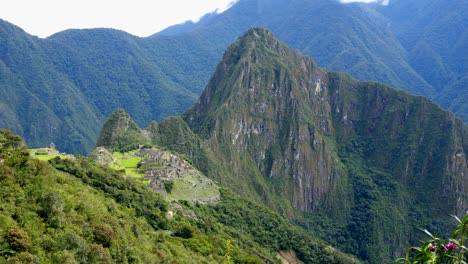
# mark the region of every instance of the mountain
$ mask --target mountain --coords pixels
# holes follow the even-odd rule
[[[158,35],[159,36],[166,36],[177,35],[182,33],[186,33],[192,31],[201,26],[205,25],[211,21],[211,19],[216,17],[218,13],[216,11],[211,13],[206,14],[200,18],[197,22],[189,21],[187,21],[181,24],[174,25],[164,29],[161,31],[153,35],[154,36]]]
[[[38,39],[27,34],[20,29],[3,21],[0,21],[0,85],[2,90],[0,127],[11,128],[28,139],[28,144],[35,146],[48,144],[52,141],[59,142],[62,149],[69,150],[69,146],[79,141],[84,143],[75,150],[82,150],[89,146],[89,141],[96,137],[92,127],[99,126],[96,110],[89,106],[83,95],[66,76],[57,71],[42,47],[38,43]]]
[[[356,81],[344,73],[330,72],[317,66],[312,59],[292,50],[273,36],[271,31],[253,27],[227,50],[205,90],[196,104],[182,115],[183,120],[177,117],[163,121],[158,126],[178,129],[155,129],[153,143],[186,155],[198,168],[220,184],[231,188],[244,196],[271,207],[341,249],[371,263],[385,263],[402,255],[406,248],[420,238],[420,228],[436,229],[443,233],[450,227],[449,214],[461,215],[468,205],[467,174],[468,128],[463,122],[428,99],[377,83]]]
[[[193,25],[190,34],[186,31],[178,36],[189,40],[197,36],[211,37],[212,41],[211,46],[217,48],[218,44],[239,35],[252,26],[262,26],[271,30],[291,47],[299,49],[304,53],[313,57],[319,64],[336,71],[346,71],[356,78],[363,80],[373,80],[386,83],[406,90],[412,93],[429,97],[446,108],[454,112],[466,122],[466,80],[466,45],[467,23],[466,19],[467,5],[466,1],[414,1],[392,0],[387,6],[362,4],[340,4],[334,0],[299,1],[283,1],[241,0],[227,11],[197,25]],[[177,26],[169,28],[174,31]],[[180,25],[181,29],[187,27]]]
[[[159,65],[150,59],[154,56],[141,47],[143,40],[119,31],[107,29],[85,30],[71,30],[57,34],[46,39],[40,39],[29,35],[19,28],[4,21],[0,21],[0,83],[4,96],[0,101],[1,109],[0,127],[9,128],[26,138],[28,145],[32,147],[42,147],[54,141],[58,148],[63,151],[83,154],[89,152],[93,147],[100,128],[106,117],[116,108],[124,107],[137,117],[137,122],[154,119],[158,120],[183,111],[191,105],[196,97],[195,93],[182,87],[161,71]]]
[[[402,45],[407,51],[410,65],[429,83],[438,91],[434,99],[444,107],[451,110],[466,121],[466,111],[468,107],[468,92],[466,88],[467,78],[468,44],[467,40],[468,32],[468,22],[466,14],[468,13],[468,1],[442,1],[438,0],[426,1],[417,0],[413,1],[391,0],[389,6],[378,10],[391,21],[390,26]]]
[[[104,124],[102,128],[99,136],[97,140],[97,146],[101,146],[109,148],[113,150],[125,152],[125,149],[136,149],[140,145],[144,145],[145,143],[149,143],[150,138],[141,130],[135,122],[126,111],[122,109],[118,109],[112,113]]]
[[[30,147],[41,147],[54,142],[61,151],[85,154],[91,151],[105,118],[118,108],[125,108],[141,127],[147,126],[147,120],[160,121],[169,116],[180,114],[193,104],[202,92],[226,48],[251,26],[262,26],[268,28],[289,45],[312,57],[322,66],[332,70],[345,71],[357,79],[379,81],[421,95],[428,96],[466,121],[466,69],[464,56],[466,47],[466,6],[462,0],[451,4],[436,0],[426,1],[392,1],[388,7],[357,4],[342,4],[334,0],[273,0],[241,0],[222,14],[209,14],[197,23],[190,22],[169,28],[148,38],[139,38],[121,31],[108,29],[66,30],[45,39],[39,39],[4,21],[0,21],[0,84],[4,93],[0,103],[0,126],[11,129],[23,136]]]
[[[414,71],[408,63],[405,51],[393,33],[388,26],[388,22],[384,16],[374,10],[361,5],[343,5],[334,0],[317,0],[313,1],[297,0],[292,1],[278,0],[273,1],[255,0],[241,0],[228,10],[222,13],[209,18],[198,25],[192,26],[192,31],[186,32],[186,24],[171,27],[170,31],[180,31],[186,33],[175,35],[180,38],[185,38],[188,42],[201,38],[206,38],[212,40],[207,44],[218,52],[217,57],[206,56],[202,58],[215,64],[227,46],[250,27],[257,26],[268,28],[291,47],[296,48],[311,56],[320,64],[334,70],[345,71],[360,79],[367,80],[373,80],[388,83],[394,86],[404,88],[416,94],[432,95],[434,89]],[[168,38],[163,34],[154,34],[154,38]],[[195,50],[198,50],[195,42]]]

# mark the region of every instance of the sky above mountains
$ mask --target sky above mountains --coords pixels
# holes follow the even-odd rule
[[[0,18],[19,26],[29,33],[41,37],[46,37],[63,30],[73,28],[91,28],[102,27],[119,29],[141,37],[149,36],[169,26],[191,20],[197,20],[205,14],[217,11],[222,12],[230,6],[234,0],[173,0],[169,1],[155,0],[82,0],[78,1],[48,0],[35,1],[27,0],[4,1],[0,10]]]
[[[91,0],[72,0],[68,1],[58,0],[43,0],[39,1],[21,0],[3,2],[0,11],[0,18],[19,26],[29,33],[43,38],[67,29],[97,28],[102,27],[120,29],[137,36],[144,37],[154,34],[169,26],[191,20],[196,21],[205,14],[213,12],[223,12],[239,0],[173,0],[169,1],[155,0],[101,0],[97,1]],[[343,3],[363,2],[368,3],[377,2],[387,6],[390,0],[338,0]]]

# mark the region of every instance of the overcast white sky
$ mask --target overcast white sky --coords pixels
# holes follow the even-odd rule
[[[169,26],[191,20],[197,20],[203,15],[218,9],[223,12],[233,0],[2,0],[0,8],[0,18],[21,27],[28,33],[41,37],[46,37],[60,31],[71,28],[85,28],[108,27],[123,30],[135,35],[143,37],[151,35]]]
[[[149,36],[169,26],[191,20],[197,20],[203,15],[217,10],[221,12],[227,9],[234,0],[1,0],[0,13],[0,18],[8,21],[20,27],[30,34],[42,37],[46,37],[63,30],[73,28],[90,28],[103,27],[119,29],[141,37]],[[358,2],[377,2],[388,5],[389,0],[338,0],[343,3]]]

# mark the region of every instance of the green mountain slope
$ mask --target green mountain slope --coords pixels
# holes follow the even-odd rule
[[[48,163],[30,158],[22,139],[8,131],[0,130],[0,263],[157,263],[221,263],[230,259],[236,263],[278,263],[276,252],[287,249],[294,250],[302,260],[312,263],[357,263],[357,261],[307,234],[301,229],[294,227],[277,214],[263,207],[251,205],[246,207],[247,201],[224,189],[220,203],[212,205],[191,204],[186,202],[180,202],[184,207],[167,204],[164,199],[139,181],[123,177],[121,173],[93,162],[87,158],[67,159],[54,158]],[[243,215],[249,215],[251,221],[245,222]],[[165,217],[168,212],[175,215],[171,218]],[[184,216],[186,212],[191,212],[190,217]],[[269,232],[273,229],[282,233]]]
[[[4,21],[0,21],[0,84],[4,95],[0,103],[2,109],[0,123],[0,127],[9,128],[24,136],[31,147],[42,147],[54,141],[62,151],[84,154],[91,151],[105,117],[115,109],[123,106],[137,117],[137,122],[154,119],[159,120],[173,114],[182,112],[192,104],[196,97],[195,93],[186,89],[166,76],[152,57],[143,47],[142,40],[128,34],[114,30],[101,29],[84,31],[76,30],[66,31],[45,39],[40,39],[29,35],[20,29]]]
[[[192,35],[184,34],[189,40],[193,34],[203,35],[208,33],[215,37],[224,35],[224,39],[215,41],[220,43],[232,35],[239,34],[252,26],[262,26],[271,30],[291,47],[296,48],[311,56],[320,64],[332,70],[346,71],[356,78],[364,80],[377,80],[405,90],[432,98],[445,108],[454,112],[466,122],[466,93],[464,89],[466,82],[466,44],[467,24],[466,17],[467,1],[415,1],[393,0],[388,6],[355,4],[340,5],[335,1],[281,1],[242,0],[238,2],[233,8],[192,27]],[[181,24],[180,31],[184,32],[188,29]],[[177,31],[177,26],[172,26],[169,31]]]
[[[468,44],[467,40],[468,34],[468,23],[467,19],[468,7],[468,1],[442,1],[438,0],[426,1],[417,0],[413,1],[393,0],[388,7],[380,10],[391,22],[392,31],[396,34],[402,45],[408,52],[409,64],[438,91],[434,99],[443,106],[452,111],[466,121],[466,110],[468,106],[468,93],[466,89],[468,67],[467,63],[468,59]]]
[[[377,83],[356,81],[344,74],[329,72],[317,67],[311,59],[289,49],[267,30],[256,28],[249,31],[228,49],[199,101],[183,115],[185,121],[203,144],[186,143],[183,139],[178,140],[177,151],[193,158],[195,149],[204,158],[193,162],[210,177],[257,201],[264,203],[310,228],[342,249],[372,263],[387,262],[402,254],[408,245],[418,239],[420,227],[432,227],[444,232],[449,214],[461,214],[467,206],[467,149],[468,131],[464,123],[425,98],[413,96]],[[175,138],[179,133],[159,134],[159,138]]]
[[[230,9],[223,13],[211,18],[210,22],[205,22],[194,28],[191,32],[177,35],[178,37],[192,40],[201,37],[211,38],[210,46],[219,50],[219,44],[226,46],[232,41],[252,26],[261,26],[271,30],[291,47],[296,48],[311,56],[320,64],[333,70],[346,71],[359,79],[368,80],[374,80],[387,83],[397,87],[401,87],[417,94],[431,95],[435,90],[417,74],[408,63],[405,50],[401,46],[398,40],[388,28],[388,22],[381,14],[364,6],[356,5],[344,5],[332,0],[305,1],[301,0],[290,1],[278,0],[273,1],[251,0],[241,0]],[[155,38],[165,37],[156,33]]]
[[[144,144],[149,142],[149,137],[143,133],[135,122],[126,111],[122,109],[118,109],[112,113],[104,124],[102,128],[99,136],[97,140],[97,146],[101,146],[109,148],[115,151],[119,151],[124,152],[127,150],[132,150],[138,148],[139,145]]]
[[[75,151],[83,151],[91,146],[90,141],[97,136],[93,128],[101,124],[97,121],[98,112],[87,103],[84,96],[68,78],[55,69],[53,64],[43,50],[38,39],[28,35],[20,29],[3,21],[0,21],[0,84],[3,94],[1,101],[2,110],[0,122],[0,126],[13,129],[28,139],[28,144],[35,147],[48,145],[51,141],[60,142],[60,148],[68,151],[72,146],[76,146]]]

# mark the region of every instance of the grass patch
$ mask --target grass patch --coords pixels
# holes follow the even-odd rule
[[[60,157],[62,159],[72,158],[74,156],[72,155],[63,155],[58,151],[54,149],[48,148],[39,148],[35,149],[29,149],[29,153],[32,158],[43,161],[48,161],[56,157]]]
[[[137,178],[141,178],[144,176],[144,172],[138,169],[138,164],[142,159],[141,157],[135,156],[136,151],[131,151],[123,153],[119,152],[115,152],[111,154],[114,158],[114,162],[108,164],[109,167],[116,170],[125,170],[125,174],[130,177]]]
[[[141,157],[132,157],[128,159],[122,158],[120,161],[121,165],[127,168],[137,168],[138,164],[142,159]]]

